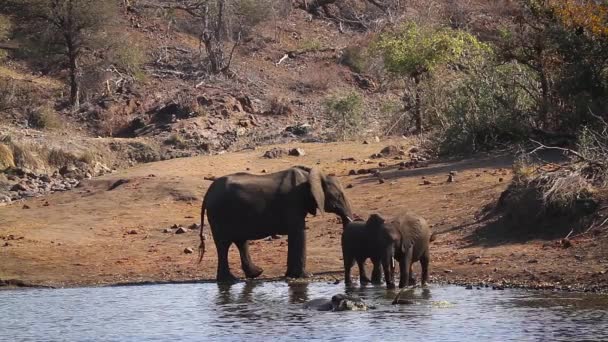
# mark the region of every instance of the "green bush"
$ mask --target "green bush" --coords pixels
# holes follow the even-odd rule
[[[336,133],[344,140],[357,134],[363,122],[362,117],[362,109],[363,101],[361,96],[357,92],[353,92],[343,95],[334,95],[326,99],[324,104],[329,121],[335,125]]]
[[[473,70],[462,80],[458,80],[451,95],[438,111],[442,117],[438,118],[444,126],[440,128],[441,132],[438,136],[438,147],[440,153],[468,153],[495,148],[501,145],[518,141],[529,135],[532,125],[532,118],[536,115],[534,98],[516,84],[534,82],[529,70],[524,66],[514,63],[496,66],[491,61],[477,69]]]

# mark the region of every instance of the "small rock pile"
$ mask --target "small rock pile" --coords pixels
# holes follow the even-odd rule
[[[7,183],[0,183],[0,205],[5,205],[26,198],[40,197],[51,193],[68,191],[78,186],[83,179],[88,179],[98,175],[102,175],[112,171],[103,165],[98,163],[93,167],[84,163],[78,167],[73,165],[65,166],[56,171],[52,174],[40,174],[24,168],[12,168],[6,172]]]

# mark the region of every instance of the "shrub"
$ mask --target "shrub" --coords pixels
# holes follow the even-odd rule
[[[4,144],[0,144],[0,171],[13,167],[15,167],[13,152],[11,150],[8,146]]]
[[[362,108],[363,102],[361,96],[355,92],[344,95],[335,95],[326,99],[325,104],[326,113],[330,122],[336,125],[336,133],[344,140],[356,134],[362,123]]]
[[[176,148],[182,149],[186,147],[186,142],[183,137],[177,134],[172,134],[169,138],[164,141],[165,144],[168,145],[174,146]]]
[[[339,63],[347,66],[353,71],[357,73],[361,73],[365,70],[367,62],[367,57],[362,47],[360,46],[351,46],[344,49],[339,59]]]
[[[12,25],[12,24],[10,20],[7,16],[0,14],[0,41],[5,41],[9,36],[11,31]],[[7,51],[0,49],[0,61],[8,55]]]
[[[298,50],[305,52],[314,52],[322,49],[322,43],[317,39],[302,39],[298,44]]]
[[[54,109],[47,106],[41,106],[36,108],[32,108],[28,110],[27,117],[28,123],[30,127],[41,129],[55,129],[60,127],[61,123],[60,119]]]
[[[26,144],[20,144],[12,140],[9,136],[4,136],[0,141],[12,150],[14,161],[14,166],[21,168],[25,168],[35,170],[42,168],[44,164],[38,157],[38,152],[36,147],[32,145]]]
[[[458,80],[449,98],[444,102],[435,105],[440,108],[433,108],[439,115],[438,120],[442,122],[441,133],[438,137],[439,153],[467,153],[494,148],[504,144],[520,140],[528,135],[531,129],[531,119],[534,115],[535,102],[531,95],[515,84],[528,82],[532,82],[527,68],[515,63],[498,66],[488,63],[475,70],[471,70],[469,74],[463,80]]]
[[[288,102],[285,98],[279,97],[274,97],[271,99],[270,106],[270,111],[269,109],[270,114],[278,116],[289,115],[293,112]]]
[[[67,165],[74,164],[81,160],[77,156],[69,152],[63,150],[57,149],[51,149],[48,154],[47,160],[49,165],[56,167],[62,167]]]

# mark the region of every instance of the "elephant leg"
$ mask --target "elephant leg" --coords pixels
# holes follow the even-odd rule
[[[374,284],[381,284],[382,282],[382,271],[381,264],[380,260],[374,259],[376,260],[372,260],[373,264],[373,268],[371,282]]]
[[[216,245],[218,256],[217,281],[225,283],[235,282],[238,280],[230,271],[228,260],[228,252],[230,247],[232,243],[231,241],[216,241]]]
[[[429,272],[430,254],[428,248],[423,255],[420,260],[422,272],[422,286],[426,286],[427,282],[428,284]]]
[[[349,286],[352,285],[351,273],[351,269],[354,263],[354,259],[350,254],[344,253],[343,252],[344,270],[344,277],[345,285]]]
[[[287,268],[286,277],[297,278],[305,278],[310,276],[305,272],[306,258],[306,239],[304,227],[302,226],[290,231],[288,237],[288,251]]]
[[[405,251],[405,255],[399,263],[400,269],[400,278],[399,287],[401,288],[405,287],[409,285],[410,271],[412,262],[413,254],[413,249],[411,246]]]
[[[241,261],[242,268],[247,278],[255,278],[259,276],[263,273],[263,269],[253,264],[249,251],[248,244],[247,240],[235,242],[239,250]]]
[[[365,259],[358,259],[357,262],[359,270],[360,278],[360,283],[361,285],[365,284],[370,283],[370,279],[367,276],[365,268]]]
[[[391,258],[382,258],[381,262],[384,273],[386,285],[387,289],[395,289],[394,274],[393,259]]]
[[[413,263],[414,265],[413,261],[410,265],[409,270],[409,284],[412,285],[416,285],[416,276],[414,272],[413,271]]]

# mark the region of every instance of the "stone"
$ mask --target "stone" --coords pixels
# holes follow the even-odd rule
[[[503,182],[504,179],[503,178],[499,178],[498,180],[499,182]]]
[[[204,180],[212,181],[215,181],[217,178],[218,177],[212,175],[210,176],[206,176],[205,175]]]
[[[262,169],[261,172],[262,173],[267,173],[267,170],[266,169]]]
[[[374,139],[375,142],[378,143],[380,142],[380,138],[377,136],[375,136]]]
[[[354,169],[350,169],[352,170],[349,170],[348,174],[349,176],[356,175],[357,173]]]
[[[423,183],[423,185],[431,185],[432,183],[432,182],[428,180],[424,180]]]
[[[164,230],[163,228],[163,233],[171,233],[174,231],[170,230],[172,229],[166,228]]]
[[[386,167],[387,165],[387,163],[383,162],[378,163],[378,166],[381,167]]]
[[[417,153],[419,152],[419,148],[417,147],[413,147],[407,152],[412,153]]]
[[[294,148],[290,150],[289,153],[290,156],[302,156],[306,155],[305,151],[301,148]]]
[[[30,189],[25,186],[25,185],[21,183],[16,183],[18,184],[14,184],[10,189],[10,191],[27,191]]]
[[[467,285],[465,288],[465,289],[470,290],[474,289],[473,288],[473,286],[471,285]]]
[[[188,228],[192,230],[196,230],[200,229],[200,224],[194,223],[192,224],[191,224]]]
[[[349,184],[345,187],[348,189],[349,189],[353,188],[353,184]]]
[[[447,182],[450,183],[454,182],[454,175],[450,174],[448,177]]]
[[[187,254],[192,254],[194,252],[193,248],[189,247],[188,247],[184,249],[184,253]]]
[[[288,154],[288,151],[282,148],[272,148],[272,149],[265,152],[263,156],[264,158],[271,159],[275,159],[282,158],[284,155]]]
[[[365,174],[369,173],[369,170],[365,169],[359,169],[358,171],[357,169],[357,174]]]
[[[300,125],[289,126],[284,130],[286,131],[293,134],[297,136],[301,136],[309,134],[312,130],[312,126],[309,124],[298,124]]]
[[[183,234],[188,232],[187,228],[182,227],[180,226],[175,232],[175,234]]]
[[[134,230],[129,230],[128,233],[130,235],[134,235],[138,234],[138,231],[133,229]]]
[[[379,178],[378,181],[379,184],[382,184],[386,182],[381,178]]]
[[[397,146],[393,145],[389,145],[385,147],[380,151],[380,153],[381,155],[386,156],[394,156],[399,154],[399,149]]]
[[[23,209],[31,209],[29,208],[31,207],[26,204],[24,204],[22,208]]]

